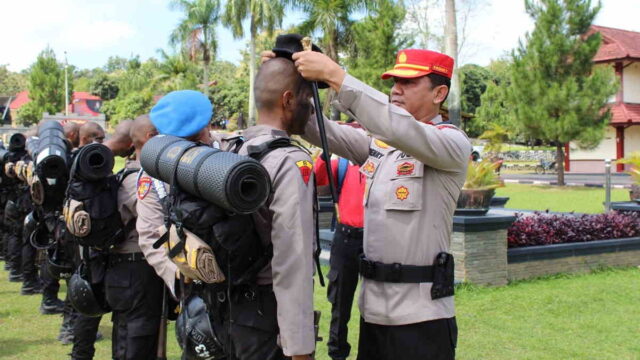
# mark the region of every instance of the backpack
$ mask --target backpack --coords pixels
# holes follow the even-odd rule
[[[111,173],[114,161],[113,154],[106,146],[95,143],[81,148],[74,155],[63,207],[63,213],[67,230],[65,235],[67,239],[73,241],[82,246],[89,247],[99,250],[106,250],[123,241],[127,232],[136,225],[134,220],[127,224],[123,224],[118,208],[118,191],[126,176],[138,171],[135,169],[124,169],[116,174]],[[93,155],[95,161],[96,153],[103,157],[103,166],[99,168],[85,169],[86,165],[83,161]]]

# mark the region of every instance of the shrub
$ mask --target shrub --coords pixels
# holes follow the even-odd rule
[[[532,215],[515,214],[517,218],[508,231],[508,247],[516,247],[592,241],[597,240],[635,237],[640,236],[640,215],[636,212],[619,212],[613,211],[605,214],[587,215],[570,215],[552,214],[536,212]]]

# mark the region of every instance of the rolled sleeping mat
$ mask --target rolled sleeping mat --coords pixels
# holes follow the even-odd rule
[[[152,177],[171,184],[174,178],[174,170],[177,164],[176,184],[180,189],[190,194],[206,200],[229,211],[242,214],[247,214],[257,211],[267,200],[271,191],[271,184],[268,172],[259,162],[249,157],[240,155],[230,152],[226,152],[169,135],[159,135],[150,139],[143,147],[140,160],[143,169]]]
[[[23,134],[19,133],[15,133],[10,137],[8,149],[11,151],[17,151],[22,150],[25,148],[26,140],[25,136]]]
[[[37,156],[35,159],[35,165],[38,175],[45,178],[54,179],[62,178],[68,176],[68,169],[67,165],[69,148],[68,143],[65,137],[62,125],[53,119],[40,125],[38,135],[39,139],[37,149]]]
[[[27,152],[32,158],[36,158],[38,145],[39,145],[39,138],[34,136],[30,136],[32,137],[27,138],[25,147],[27,151]]]
[[[99,143],[92,143],[82,147],[74,157],[72,168],[76,170],[74,174],[88,181],[95,181],[104,179],[112,173],[115,161],[112,151],[106,146]]]

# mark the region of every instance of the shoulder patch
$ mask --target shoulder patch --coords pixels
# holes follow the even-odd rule
[[[457,127],[453,125],[447,124],[442,124],[440,125],[436,125],[436,128],[440,130],[445,129],[452,129],[460,131],[461,130]]]
[[[312,172],[312,170],[313,166],[311,162],[307,160],[301,160],[296,162],[296,164],[298,167],[301,173],[303,180],[307,186],[310,179]]]
[[[137,189],[137,196],[139,200],[143,200],[147,195],[151,189],[152,182],[151,178],[147,176],[143,176],[138,180]]]

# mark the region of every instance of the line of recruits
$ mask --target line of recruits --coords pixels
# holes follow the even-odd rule
[[[100,284],[113,317],[112,359],[162,359],[164,317],[177,318],[176,334],[185,359],[312,359],[318,330],[313,307],[314,265],[318,247],[316,186],[335,181],[341,190],[338,222],[331,252],[328,295],[332,308],[328,355],[335,360],[348,358],[347,325],[358,277],[363,280],[359,301],[361,319],[357,359],[454,359],[457,336],[453,299],[453,257],[448,253],[453,212],[464,178],[471,147],[465,133],[440,118],[439,110],[448,93],[454,63],[450,57],[433,51],[407,49],[398,53],[395,67],[381,76],[395,80],[390,97],[358,81],[314,47],[314,51],[302,51],[300,35],[279,35],[274,50],[262,53],[263,61],[255,80],[255,98],[259,124],[244,131],[241,137],[227,137],[209,131],[208,125],[214,111],[208,99],[200,93],[186,90],[169,93],[154,106],[149,115],[119,124],[113,137],[105,143],[115,155],[131,158],[118,178],[117,207],[125,239],[96,256],[86,249],[76,250],[91,270],[90,283]],[[139,161],[144,143],[160,133],[257,158],[269,174],[273,190],[266,205],[251,215],[229,214],[210,204],[176,197],[176,188],[151,177],[142,169]],[[174,217],[176,203],[180,211],[180,233],[202,238],[220,256],[225,253],[228,272],[251,259],[260,266],[249,264],[248,276],[240,284],[211,285],[185,277],[183,258],[166,250],[167,219]],[[329,180],[320,156],[314,173],[309,151],[291,137],[296,134],[319,147],[320,136],[313,107],[311,80],[336,91],[336,106],[360,125],[348,126],[323,119],[330,151],[347,160],[332,160],[334,179]],[[97,329],[103,310],[89,315],[75,314],[72,359],[92,359]],[[252,244],[262,252],[250,258],[240,244]],[[180,315],[175,315],[175,303],[180,302]]]

